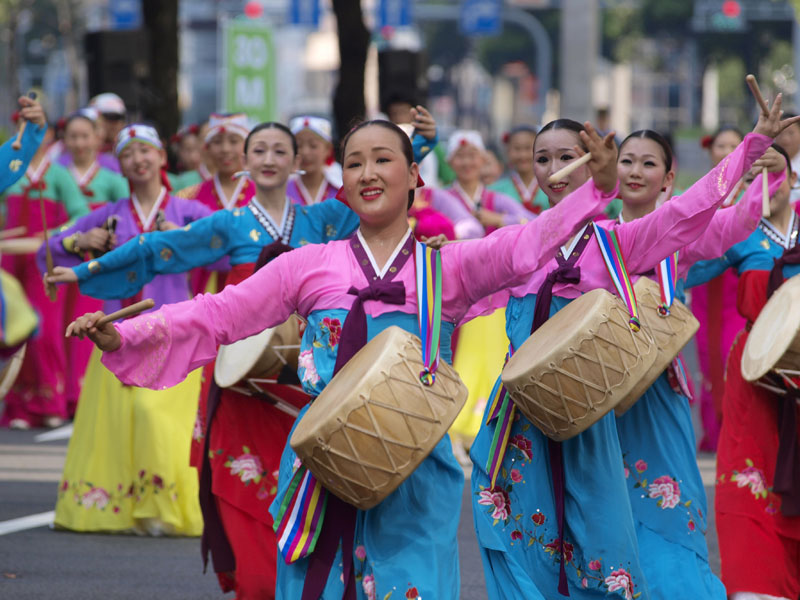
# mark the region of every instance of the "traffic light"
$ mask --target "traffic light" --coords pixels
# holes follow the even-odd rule
[[[737,0],[724,0],[719,10],[711,16],[711,29],[718,31],[741,31],[744,27],[744,22],[741,3]]]

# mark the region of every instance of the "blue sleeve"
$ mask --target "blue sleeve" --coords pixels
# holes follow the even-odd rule
[[[425,156],[431,152],[436,146],[438,142],[438,129],[433,139],[426,138],[420,134],[414,133],[412,140],[412,145],[414,158],[414,162],[419,164]]]
[[[131,297],[157,275],[183,273],[193,268],[212,264],[227,255],[234,244],[237,233],[234,227],[232,212],[222,209],[181,229],[162,232],[158,231],[136,236],[121,246],[95,260],[83,263],[74,268],[82,294],[97,298],[106,299]]]
[[[326,243],[330,241],[348,238],[357,228],[360,222],[359,218],[347,205],[336,199],[330,199],[317,204],[300,208],[307,216],[310,222],[310,229],[314,232],[313,239],[306,238],[309,243]]]
[[[46,128],[29,122],[26,126],[22,138],[22,144],[20,150],[13,150],[12,145],[18,136],[15,135],[0,147],[0,193],[11,186],[24,175],[29,164],[41,144],[45,134]]]
[[[706,283],[722,274],[727,269],[732,266],[726,253],[721,257],[697,262],[690,268],[686,278],[685,289]]]

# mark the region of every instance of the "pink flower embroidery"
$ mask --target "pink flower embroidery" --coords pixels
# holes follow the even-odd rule
[[[120,507],[118,506],[114,506],[113,508],[113,512],[115,513],[119,513],[120,511]]]
[[[153,475],[152,480],[154,486],[160,489],[163,489],[164,485],[163,484],[163,480],[160,476],[156,475]]]
[[[630,474],[630,472],[629,468],[625,467],[624,470],[624,475],[626,479],[629,478]]]
[[[689,531],[694,531],[696,527],[696,526],[693,520],[689,520],[688,523],[688,528],[691,530]]]
[[[251,454],[243,454],[230,463],[231,475],[239,475],[242,482],[246,483],[251,480],[258,484],[262,470],[262,465],[259,457]]]
[[[262,500],[269,498],[269,492],[263,487],[262,487],[257,491],[256,495],[257,499]]]
[[[365,594],[368,600],[376,600],[376,592],[374,579],[374,575],[365,575],[362,581],[362,587]]]
[[[663,475],[652,482],[648,488],[650,498],[659,498],[658,505],[663,509],[671,509],[678,505],[680,501],[680,491],[679,484],[674,479],[667,475]]]
[[[416,587],[410,587],[407,591],[405,595],[406,599],[409,600],[417,600],[420,598],[419,593]]]
[[[601,570],[601,564],[600,560],[593,560],[589,562],[588,568],[591,570],[597,571]]]
[[[82,504],[84,508],[90,508],[94,506],[102,510],[109,502],[109,494],[103,487],[93,487],[82,496]]]
[[[581,584],[583,588],[588,588],[588,581],[586,577],[585,577],[581,579]]]
[[[484,505],[493,506],[492,518],[502,520],[508,519],[510,509],[510,501],[507,492],[499,486],[490,489],[484,490],[479,493],[479,498],[478,503]]]
[[[518,530],[515,530],[511,532],[511,539],[514,540],[518,540],[522,539],[522,532]]]
[[[512,469],[510,472],[510,476],[512,480],[514,483],[518,483],[522,481],[523,477],[518,469]]]
[[[326,316],[321,323],[321,328],[328,331],[329,335],[329,347],[332,349],[338,344],[342,329],[340,319],[332,319]]]
[[[304,371],[302,379],[303,383],[307,382],[314,386],[321,380],[316,369],[312,350],[305,350],[299,354],[298,361],[299,367],[304,369]]]
[[[532,442],[527,438],[521,434],[517,434],[510,440],[509,444],[514,447],[518,449],[525,455],[528,460],[532,460]]]
[[[753,466],[749,466],[739,472],[736,472],[731,478],[732,481],[736,481],[739,488],[748,487],[754,496],[766,498],[767,494],[766,482],[763,472],[759,469]]]
[[[544,523],[546,519],[544,514],[540,513],[536,513],[531,517],[534,524],[538,526],[543,524]]]
[[[366,559],[366,550],[364,545],[358,545],[355,550],[355,554],[358,559],[362,561]]]
[[[634,591],[632,579],[629,573],[623,569],[618,569],[605,578],[604,582],[608,589],[608,592],[621,591],[623,594],[626,600],[632,600]]]
[[[644,460],[640,459],[634,465],[636,469],[639,473],[641,473],[647,470],[648,466],[648,465]]]
[[[64,480],[61,485],[60,487],[60,491],[64,492],[65,491],[68,489],[68,481],[66,480]]]
[[[551,543],[545,545],[544,547],[547,552],[554,555],[558,555],[562,553],[562,541],[558,539],[554,539]],[[574,547],[571,543],[563,542],[563,557],[567,563],[571,562],[573,558],[573,553]]]

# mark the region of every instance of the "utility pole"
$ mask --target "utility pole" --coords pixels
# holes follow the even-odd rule
[[[561,0],[560,50],[560,77],[561,105],[560,116],[581,122],[594,119],[594,109],[592,101],[592,91],[595,72],[596,58],[599,53],[599,0]]]

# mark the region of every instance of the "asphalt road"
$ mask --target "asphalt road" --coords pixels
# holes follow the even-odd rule
[[[199,538],[154,538],[125,535],[90,535],[51,530],[46,523],[55,503],[57,485],[66,449],[67,441],[35,442],[36,432],[18,432],[0,429],[0,598],[20,600],[62,599],[69,600],[160,598],[174,600],[208,600],[234,597],[220,593],[213,573],[202,574]],[[484,600],[486,596],[482,567],[473,530],[468,482],[464,492],[459,539],[463,600]],[[32,516],[43,524],[16,532],[4,533],[9,520]],[[709,494],[713,492],[713,458],[701,456],[700,463]],[[711,522],[708,535],[713,569],[718,573],[719,563],[715,531]]]

